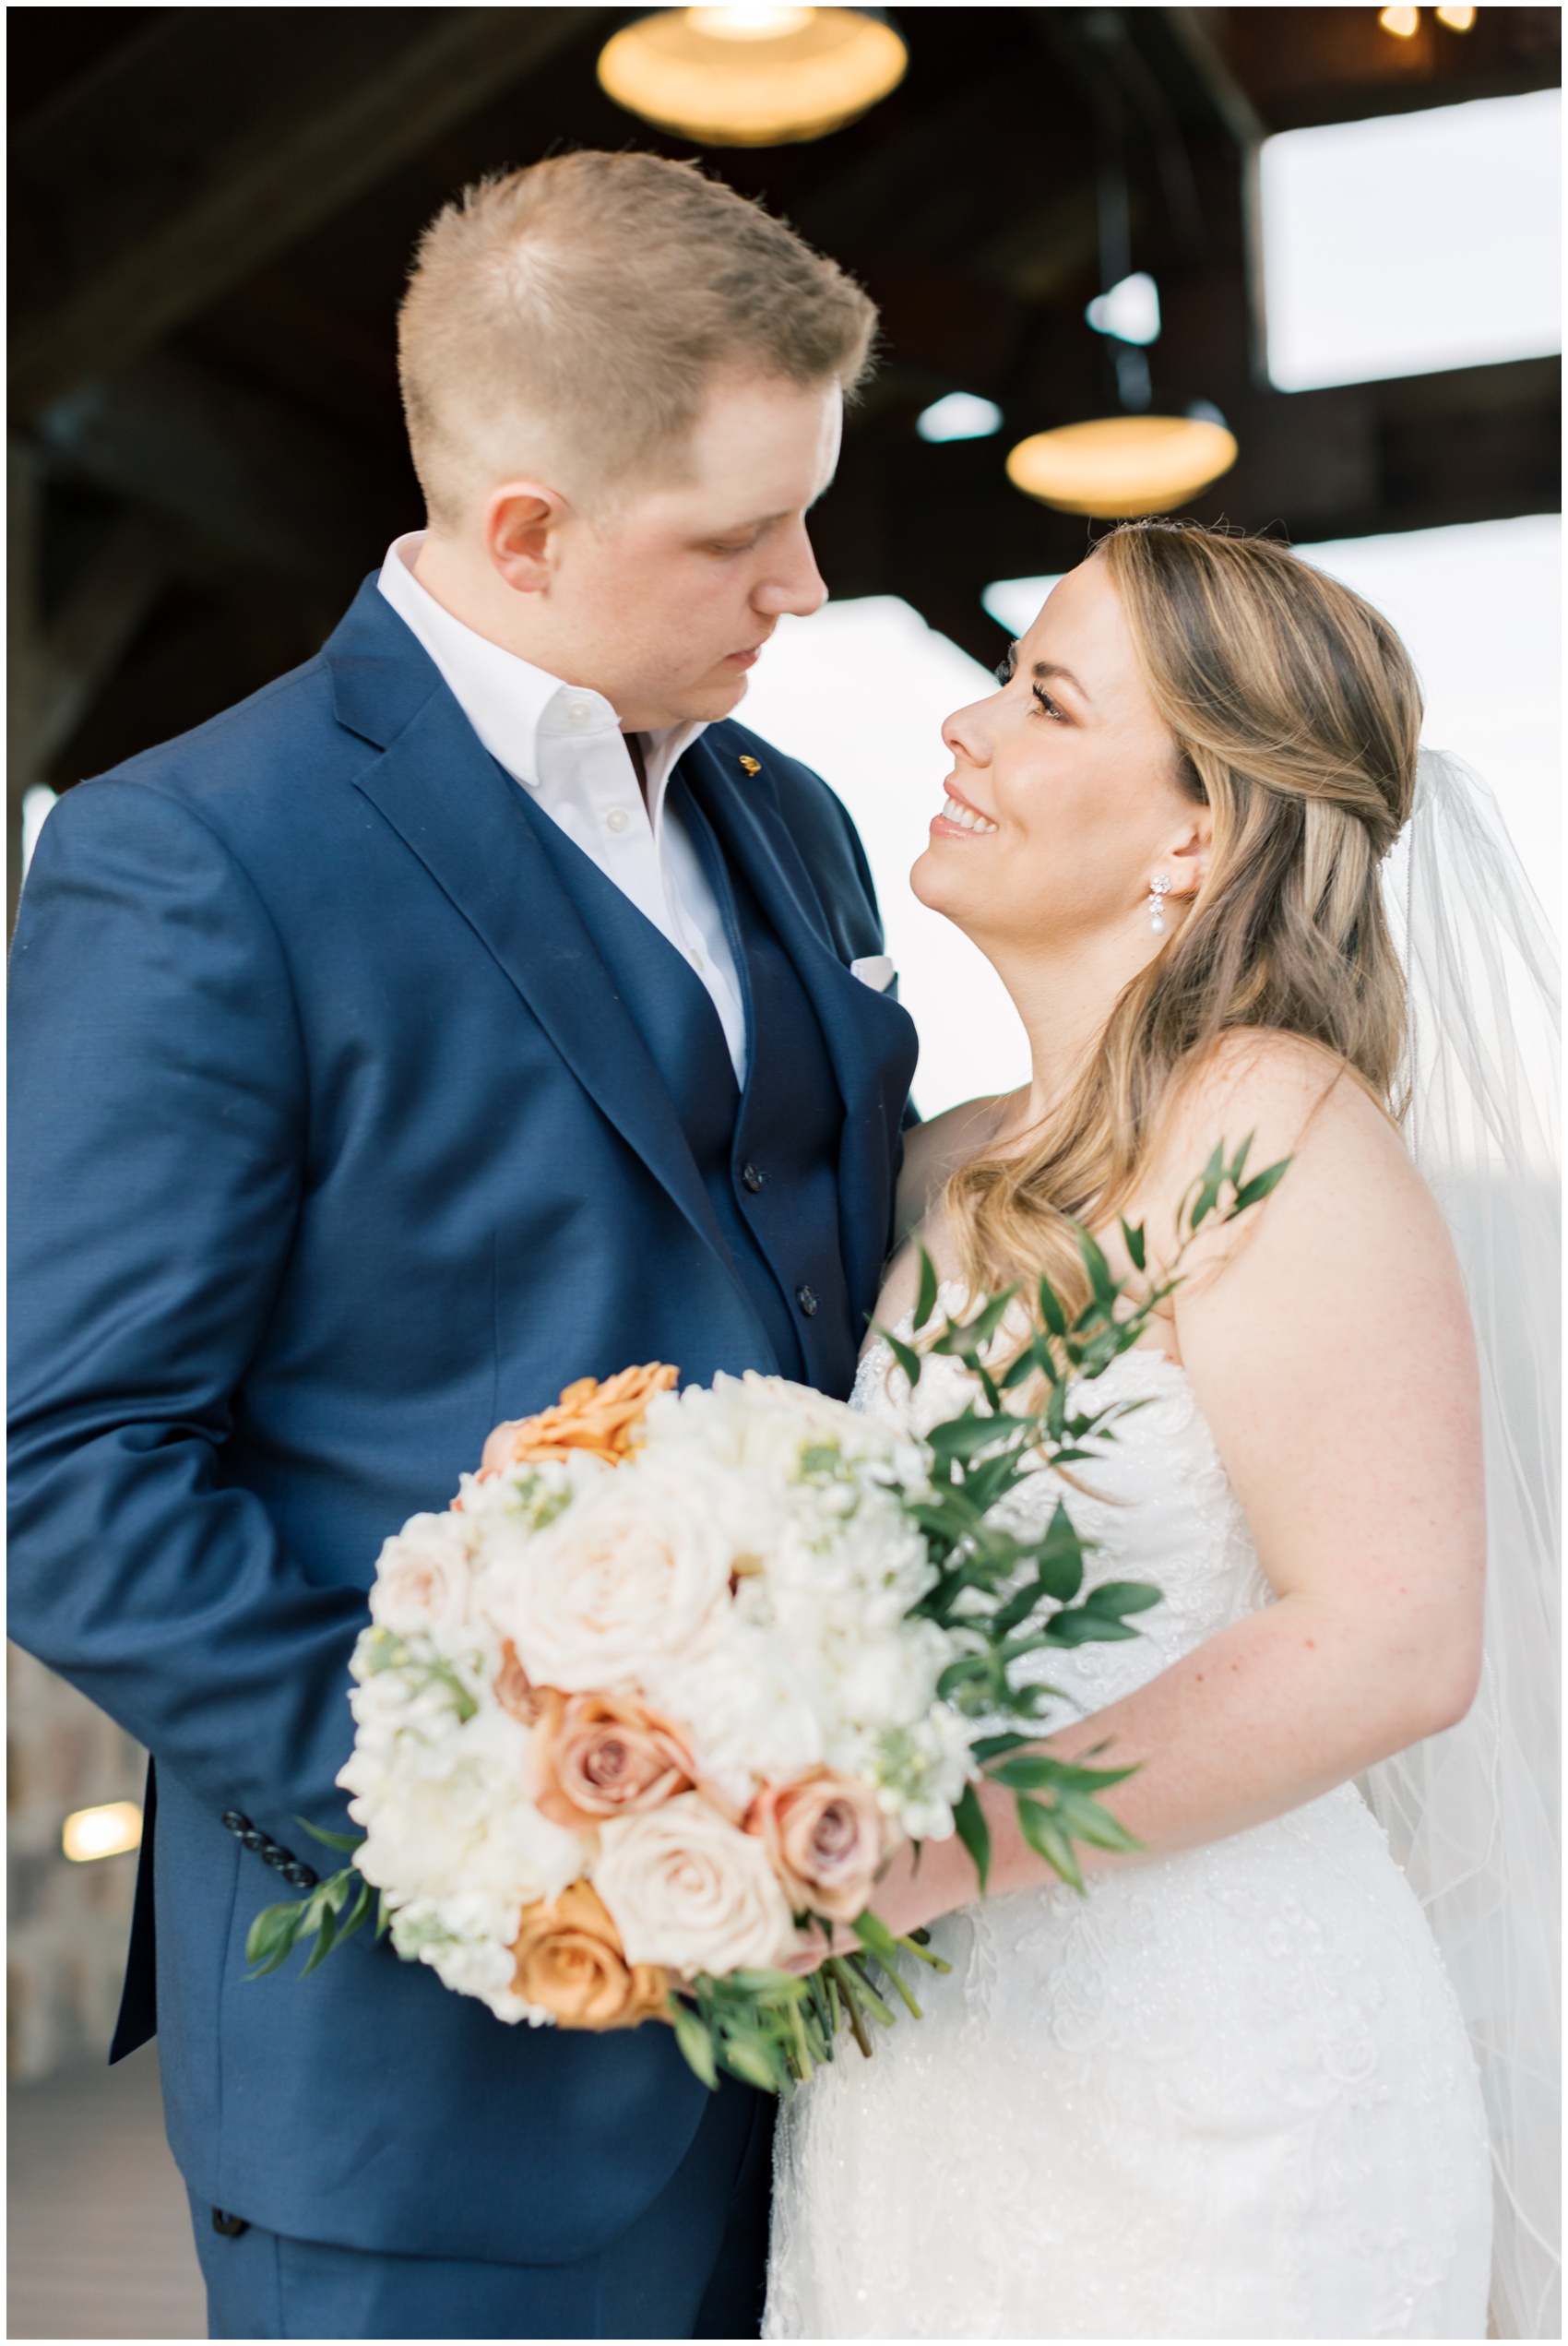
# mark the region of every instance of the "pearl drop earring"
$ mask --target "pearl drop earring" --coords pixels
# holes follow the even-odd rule
[[[1157,937],[1166,935],[1167,923],[1164,915],[1164,899],[1170,887],[1170,878],[1160,874],[1151,880],[1148,908],[1150,932]]]

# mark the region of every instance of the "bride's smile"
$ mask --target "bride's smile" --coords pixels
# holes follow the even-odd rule
[[[930,824],[930,842],[910,875],[915,896],[963,929],[1014,986],[1024,983],[1021,959],[1082,954],[1088,943],[1123,982],[1151,959],[1155,944],[1145,915],[1153,874],[1165,878],[1172,924],[1200,883],[1208,844],[1208,821],[1155,707],[1113,590],[1100,565],[1090,561],[1061,582],[998,672],[1000,690],[949,718],[943,735],[954,761],[943,810]]]

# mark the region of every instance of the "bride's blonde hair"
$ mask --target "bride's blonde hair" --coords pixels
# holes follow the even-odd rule
[[[1133,1195],[1180,1084],[1223,1035],[1241,1030],[1277,1030],[1320,1045],[1391,1108],[1405,1043],[1405,984],[1384,917],[1378,866],[1412,808],[1421,716],[1420,685],[1407,650],[1387,621],[1361,598],[1276,543],[1165,520],[1122,525],[1095,548],[1117,591],[1148,690],[1173,737],[1182,787],[1214,811],[1208,871],[1183,920],[1148,966],[1123,990],[1083,1076],[1015,1155],[979,1158],[952,1175],[943,1202],[973,1292],[1047,1271],[1068,1302],[1089,1296],[1069,1220],[1102,1228]]]

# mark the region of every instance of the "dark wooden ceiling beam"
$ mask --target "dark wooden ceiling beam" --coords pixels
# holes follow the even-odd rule
[[[410,30],[369,63],[352,47],[341,54],[341,26],[312,23],[343,11],[176,10],[142,40],[112,55],[74,102],[69,93],[18,136],[14,158],[22,186],[65,187],[75,172],[90,177],[99,131],[120,119],[130,90],[156,83],[161,50],[170,51],[170,103],[198,113],[212,96],[192,52],[208,48],[214,76],[244,70],[233,43],[257,36],[255,19],[285,15],[293,23],[272,36],[291,42],[299,65],[291,91],[220,144],[206,174],[171,172],[169,198],[160,216],[13,333],[9,370],[13,410],[28,415],[88,376],[139,355],[465,114],[564,47],[600,11],[575,7],[475,7],[410,11]],[[315,47],[331,34],[339,70],[326,70]],[[397,12],[375,11],[379,30],[397,23]]]
[[[391,530],[419,526],[422,511],[410,479],[367,458],[353,441],[257,388],[239,385],[184,353],[156,351],[118,374],[79,387],[46,409],[38,421],[38,437],[52,462],[180,525],[199,552],[220,566],[247,565],[338,590],[347,589],[381,553]]]

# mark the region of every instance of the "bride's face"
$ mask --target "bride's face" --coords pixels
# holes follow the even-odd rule
[[[954,714],[942,730],[954,761],[947,783],[948,807],[930,823],[931,841],[910,875],[916,897],[953,921],[987,951],[1011,954],[1122,932],[1145,959],[1154,945],[1146,916],[1151,881],[1158,873],[1169,880],[1171,911],[1197,886],[1208,839],[1207,813],[1180,786],[1176,747],[1146,687],[1117,596],[1102,564],[1091,558],[1060,582],[1013,654],[1010,678],[996,694]]]

